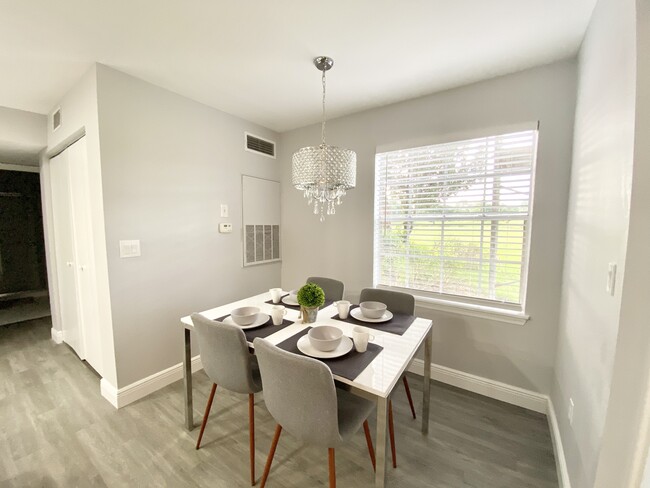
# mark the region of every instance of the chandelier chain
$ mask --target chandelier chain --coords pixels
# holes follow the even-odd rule
[[[323,91],[322,98],[322,125],[321,134],[322,144],[325,145],[326,123],[326,107],[325,103],[326,97],[326,70],[322,70],[322,93]]]

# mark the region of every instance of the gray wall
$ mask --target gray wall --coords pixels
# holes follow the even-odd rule
[[[5,163],[38,166],[39,160],[38,153],[47,146],[46,116],[44,115],[0,106],[0,163]]]
[[[241,175],[246,174],[279,180],[279,161],[244,151],[244,130],[275,141],[279,138],[275,133],[101,65],[98,69],[98,99],[107,253],[117,369],[118,388],[181,362],[182,356],[180,317],[278,286],[280,281],[280,263],[242,268],[241,247]],[[142,257],[120,259],[118,240],[140,239]],[[218,222],[228,220],[233,224],[233,234],[218,234]],[[221,220],[219,211],[221,202],[230,205],[230,218]]]
[[[562,298],[555,378],[552,398],[557,416],[573,488],[593,486],[610,393],[610,388],[617,341],[626,256],[634,143],[635,88],[635,12],[633,0],[600,0],[595,9],[579,57],[579,77],[576,112],[574,149],[566,243]],[[617,286],[613,297],[606,292],[607,269],[610,261],[618,264]],[[575,403],[573,426],[569,425],[567,412],[570,397]]]
[[[478,83],[468,86],[328,121],[328,142],[355,150],[358,157],[357,188],[350,191],[336,215],[320,223],[299,192],[291,187],[291,155],[299,147],[318,144],[321,128],[316,125],[282,134],[281,152],[283,193],[282,216],[284,222],[283,247],[282,285],[285,289],[294,288],[310,275],[324,275],[344,280],[349,297],[355,299],[362,288],[372,286],[374,157],[377,146],[434,138],[443,139],[540,120],[540,132],[536,179],[527,308],[532,319],[522,327],[478,318],[419,309],[417,313],[435,319],[433,359],[435,363],[535,391],[549,394],[555,353],[572,143],[572,133],[575,97],[575,62],[565,61]]]

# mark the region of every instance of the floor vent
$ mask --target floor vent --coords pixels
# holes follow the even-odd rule
[[[275,142],[258,137],[249,133],[245,133],[245,148],[247,151],[254,152],[268,157],[275,158],[276,157],[275,152],[276,146]]]

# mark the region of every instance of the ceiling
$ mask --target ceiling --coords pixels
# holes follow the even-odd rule
[[[105,64],[205,104],[281,132],[320,120],[320,74],[310,62],[315,55],[333,56],[336,65],[328,74],[328,114],[334,117],[430,93],[573,56],[577,53],[596,0],[305,0],[241,1],[223,0],[58,0],[0,0],[0,105],[40,113],[47,113],[95,61]]]

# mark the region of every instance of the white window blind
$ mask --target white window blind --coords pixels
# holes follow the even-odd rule
[[[448,299],[458,297],[522,305],[525,293],[531,209],[531,188],[537,144],[537,130],[519,132],[376,154],[374,280],[376,285],[398,287],[443,295]]]

